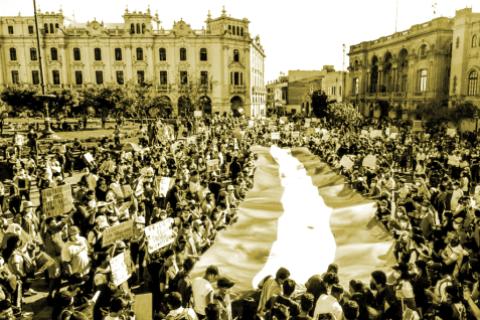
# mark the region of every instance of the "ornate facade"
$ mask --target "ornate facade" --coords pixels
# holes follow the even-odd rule
[[[96,85],[124,85],[130,82],[139,83],[152,83],[170,105],[172,111],[185,114],[192,112],[192,105],[198,105],[203,112],[216,112],[245,111],[246,115],[257,116],[265,114],[266,92],[264,82],[264,64],[265,54],[258,37],[250,37],[248,19],[236,19],[226,15],[225,9],[219,18],[212,18],[209,13],[204,29],[194,30],[183,20],[175,22],[171,30],[163,30],[157,14],[152,15],[149,9],[145,13],[124,11],[123,23],[109,24],[93,20],[84,24],[66,24],[63,13],[38,13],[43,71],[47,91],[63,87],[78,88]],[[0,86],[17,85],[40,85],[39,56],[37,52],[34,17],[0,17]],[[192,99],[200,99],[202,103],[192,103]]]

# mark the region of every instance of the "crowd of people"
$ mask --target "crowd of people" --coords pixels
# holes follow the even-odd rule
[[[348,117],[357,119],[349,124],[333,119],[290,118],[251,120],[216,116],[204,122],[199,119],[165,126],[161,121],[139,128],[139,146],[122,143],[120,131],[116,129],[113,141],[105,140],[89,149],[77,141],[71,146],[39,156],[22,157],[22,153],[15,150],[11,153],[12,180],[0,185],[2,250],[0,274],[0,318],[11,319],[17,314],[21,316],[24,297],[35,293],[31,288],[31,281],[43,276],[48,284],[48,300],[52,305],[52,319],[133,319],[132,304],[135,291],[152,293],[152,314],[155,319],[362,319],[480,319],[479,292],[480,194],[480,148],[473,139],[461,139],[456,132],[443,128],[427,133],[404,123],[387,120],[362,120],[348,107]],[[397,262],[389,272],[378,270],[372,272],[369,284],[351,278],[347,289],[340,285],[337,266],[333,264],[322,274],[313,275],[305,284],[299,284],[290,278],[290,271],[284,268],[263,280],[254,296],[241,298],[236,305],[229,291],[235,284],[215,266],[209,266],[202,277],[191,278],[190,272],[199,256],[212,244],[218,231],[235,222],[238,206],[253,183],[255,156],[249,149],[254,144],[269,146],[273,143],[288,147],[305,146],[345,178],[351,187],[378,204],[375,220],[394,238],[393,253]],[[33,185],[41,195],[43,190],[67,185],[67,176],[80,175],[80,180],[71,186],[73,205],[60,214],[47,214],[42,195],[39,206],[33,206]],[[170,240],[154,250],[146,229],[160,223],[169,227]],[[106,245],[102,239],[108,229],[131,222],[132,231]],[[121,255],[130,277],[119,284],[112,264]],[[76,173],[73,155],[84,154],[82,173]],[[171,177],[169,187],[162,186],[162,177]]]

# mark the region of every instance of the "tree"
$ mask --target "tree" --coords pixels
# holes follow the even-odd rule
[[[43,113],[44,111],[42,102],[40,98],[36,89],[31,87],[27,87],[11,86],[12,87],[7,87],[1,92],[0,99],[12,108],[12,112],[17,115],[23,112],[26,112],[30,114]]]
[[[328,114],[328,97],[324,92],[320,90],[316,90],[311,93],[311,101],[312,101],[311,105],[313,114],[318,118],[323,118],[327,116]]]

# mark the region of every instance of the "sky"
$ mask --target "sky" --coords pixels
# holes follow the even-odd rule
[[[115,22],[122,22],[122,16],[126,7],[131,11],[145,11],[149,5],[153,14],[157,10],[163,29],[170,29],[175,21],[182,19],[196,29],[200,29],[204,26],[209,9],[213,18],[220,16],[223,6],[229,15],[235,18],[247,18],[250,22],[250,33],[252,37],[259,35],[266,54],[265,67],[265,82],[277,79],[281,72],[286,73],[290,70],[319,70],[324,65],[334,65],[337,70],[341,70],[348,65],[348,56],[343,56],[343,43],[348,54],[348,46],[407,29],[412,25],[425,22],[439,16],[454,17],[456,9],[472,7],[475,12],[480,12],[480,1],[476,0],[298,0],[291,1],[279,0],[185,0],[168,1],[136,0],[37,0],[37,6],[42,12],[62,10],[67,19],[72,19],[78,22],[86,22],[95,19],[106,23]],[[0,16],[33,15],[33,0],[0,0]],[[436,10],[432,9],[435,3]]]

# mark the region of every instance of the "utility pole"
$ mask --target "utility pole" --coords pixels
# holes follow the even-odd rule
[[[41,97],[43,101],[45,110],[44,120],[45,124],[45,128],[43,134],[41,138],[44,139],[59,139],[59,137],[52,131],[51,126],[51,121],[49,111],[48,99],[54,98],[54,95],[47,95],[46,93],[44,77],[43,70],[42,57],[40,41],[40,34],[38,24],[37,11],[36,4],[36,0],[33,0],[34,16],[34,20],[36,32],[36,39],[38,56],[39,66],[40,79],[41,89]]]

